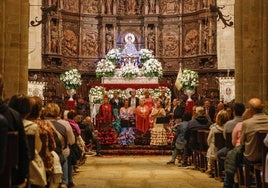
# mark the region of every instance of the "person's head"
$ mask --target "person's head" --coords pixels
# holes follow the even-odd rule
[[[91,122],[91,117],[90,116],[86,116],[86,119],[85,117],[84,121],[86,124],[90,124]]]
[[[37,96],[32,96],[34,97],[30,97],[31,106],[32,106],[31,110],[28,116],[27,115],[27,119],[36,119],[40,117],[41,115],[43,104],[43,102],[41,98]]]
[[[205,108],[209,108],[211,105],[210,101],[208,100],[206,100],[204,104]]]
[[[185,112],[182,117],[182,121],[190,121],[192,118],[192,113],[188,112]]]
[[[223,110],[224,108],[224,104],[221,102],[220,101],[217,105],[217,111]]]
[[[158,99],[157,101],[156,99],[156,106],[157,108],[161,108],[162,107],[161,102],[162,101]]]
[[[145,97],[149,97],[150,95],[150,93],[148,89],[145,89],[144,92]]]
[[[54,103],[48,103],[45,107],[44,112],[44,116],[47,117],[58,118],[60,115],[60,106],[59,108],[58,104]]]
[[[205,111],[203,107],[201,106],[197,106],[195,110],[196,114],[196,116],[203,116],[205,113]]]
[[[245,105],[242,103],[235,103],[233,108],[234,112],[235,115],[238,116],[242,116],[243,112],[244,114],[245,109]]]
[[[108,104],[109,103],[109,99],[107,95],[104,95],[103,98],[103,104]]]
[[[226,110],[222,110],[217,114],[216,119],[216,124],[220,126],[223,126],[229,119],[229,115],[227,111]]]
[[[114,98],[118,98],[119,96],[119,94],[117,90],[114,90],[113,95]]]
[[[161,95],[164,96],[166,95],[166,88],[162,87],[164,88],[161,88]]]
[[[179,103],[179,101],[176,97],[175,100],[174,98],[172,102],[174,106],[177,106]]]
[[[67,114],[67,118],[70,119],[72,119],[73,120],[76,115],[76,112],[74,110],[70,110]]]
[[[262,101],[258,98],[253,98],[251,99],[250,99],[248,103],[249,105],[249,109],[253,111],[252,112],[255,114],[264,112],[263,111],[263,106]]]
[[[31,104],[30,99],[28,96],[22,95],[18,94],[20,95],[16,95],[12,96],[8,104],[8,106],[20,113],[20,114],[23,119],[27,117],[26,116],[31,112],[31,106],[32,108]]]
[[[126,99],[124,101],[124,106],[127,107],[129,106],[129,101],[130,100]]]
[[[131,97],[135,97],[136,95],[136,90],[134,89],[133,88],[130,92]]]

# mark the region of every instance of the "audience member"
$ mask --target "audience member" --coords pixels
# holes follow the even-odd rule
[[[174,149],[172,153],[172,157],[171,160],[166,164],[175,164],[175,160],[176,160],[178,154],[184,149],[186,142],[184,138],[185,134],[188,124],[188,123],[191,119],[192,118],[192,114],[188,112],[185,112],[182,117],[182,121],[174,127],[176,127],[176,133],[173,140],[173,143],[175,143],[175,145]],[[183,154],[182,152],[181,154]]]
[[[0,115],[0,126],[1,124],[0,129],[0,175],[1,175],[5,165],[6,161],[7,144],[8,132],[8,123],[5,117],[1,114]]]
[[[210,174],[212,172],[213,168],[214,160],[216,159],[217,155],[217,150],[218,150],[215,145],[215,133],[223,133],[223,127],[225,123],[229,120],[229,116],[227,111],[223,110],[222,110],[217,114],[216,118],[216,122],[215,123],[211,125],[209,134],[207,140],[208,148],[206,157],[207,157],[208,170],[205,172]]]
[[[212,106],[210,101],[208,100],[206,100],[204,104],[205,115],[209,121],[213,122],[216,110],[214,106]]]
[[[28,148],[30,149],[30,153],[34,153],[33,159],[30,161],[29,170],[29,181],[28,183],[30,187],[34,187],[43,186],[47,185],[47,180],[46,173],[43,161],[39,154],[41,150],[42,144],[40,137],[39,130],[39,126],[34,122],[27,119],[27,117],[30,113],[32,108],[32,104],[34,103],[33,99],[23,95],[16,95],[12,96],[9,102],[9,106],[18,112],[19,112],[23,120],[24,127],[26,135],[34,135],[35,141],[34,147],[35,145],[34,151],[31,150],[34,148]]]
[[[22,119],[19,113],[12,109],[7,106],[2,99],[4,86],[3,79],[2,75],[0,73],[0,114],[4,116],[6,119],[8,123],[8,131],[18,131],[18,153],[19,153],[18,157],[18,162],[17,166],[12,168],[12,175],[11,173],[12,179],[12,186],[17,186],[25,183],[29,173],[29,150],[26,136],[23,124]]]
[[[165,110],[167,114],[170,110],[171,106],[170,102],[171,104],[171,99],[168,97],[167,96],[166,88],[164,87],[162,87],[160,91],[160,96],[157,98],[159,98],[161,102],[161,105]]]
[[[83,122],[84,126],[85,124],[84,134],[84,138],[85,144],[88,149],[91,149],[89,145],[91,144],[95,145],[96,149],[96,156],[102,156],[101,151],[101,146],[100,144],[97,136],[98,132],[97,130],[94,130],[94,127],[90,116],[87,116]],[[88,152],[89,154],[89,151]]]
[[[52,127],[54,131],[54,138],[56,142],[56,153],[58,154],[61,161],[62,169],[63,175],[62,173],[62,178],[61,187],[67,187],[69,183],[69,179],[68,172],[69,174],[68,165],[68,161],[67,159],[70,154],[70,150],[68,144],[73,144],[74,142],[74,135],[68,138],[68,136],[67,132],[69,132],[69,136],[72,132],[72,130],[69,123],[65,121],[60,119],[60,115],[61,111],[59,106],[55,103],[49,103],[45,106],[44,113],[44,118],[52,123],[53,125]]]
[[[187,160],[187,156],[191,155],[192,151],[192,150],[199,149],[199,145],[197,141],[197,130],[209,130],[209,128],[212,123],[205,114],[205,112],[204,107],[198,106],[196,108],[196,117],[193,119],[189,121],[188,126],[185,133],[185,137],[186,143],[184,153],[184,157],[183,166],[185,166],[188,164]]]
[[[27,116],[27,120],[34,122],[38,125],[40,138],[42,143],[41,148],[39,154],[43,161],[47,177],[48,185],[48,187],[58,187],[61,180],[62,172],[62,167],[60,166],[56,166],[57,163],[56,163],[54,155],[55,154],[56,145],[53,133],[54,132],[52,127],[53,127],[52,123],[49,121],[44,120],[40,118],[42,114],[43,101],[40,97],[34,96],[35,97],[31,97],[31,102],[32,106],[30,114]]]

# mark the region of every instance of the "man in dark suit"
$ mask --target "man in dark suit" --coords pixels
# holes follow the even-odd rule
[[[132,107],[132,108],[135,113],[136,108],[139,104],[139,99],[140,98],[136,97],[136,91],[137,90],[133,89],[130,91],[130,95],[132,95],[128,98],[129,106]]]
[[[174,100],[173,98],[171,109],[168,115],[169,115],[170,120],[174,120],[174,122],[177,121],[176,123],[176,124],[179,123],[178,121],[181,121],[183,115],[185,111],[185,106],[183,105],[181,100],[176,98]]]
[[[119,97],[119,94],[117,90],[114,90],[113,94],[113,98],[112,99],[111,98],[109,103],[111,104],[113,112],[114,112],[114,109],[117,109],[119,113],[120,108],[123,107],[124,103],[123,104],[123,99]]]
[[[204,104],[205,114],[208,119],[212,122],[213,122],[216,111],[216,110],[215,106],[212,106],[210,101],[208,100],[206,100]]]

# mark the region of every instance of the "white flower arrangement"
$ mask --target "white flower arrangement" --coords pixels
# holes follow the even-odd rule
[[[131,63],[127,64],[121,68],[119,75],[121,77],[128,79],[136,78],[139,74],[139,72],[140,72],[138,67],[133,64],[129,64]]]
[[[183,88],[187,89],[191,89],[191,90],[198,86],[198,74],[197,72],[186,69],[184,69],[182,73],[181,80],[180,79]]]
[[[121,58],[121,54],[120,49],[116,48],[114,48],[110,50],[106,55],[106,59],[114,63],[114,64],[118,64]]]
[[[146,61],[143,65],[141,69],[142,74],[146,77],[162,77],[163,73],[162,66],[160,62],[158,60],[154,59],[150,59]]]
[[[65,72],[60,75],[60,79],[64,86],[67,90],[72,89],[77,89],[82,84],[81,75],[78,71],[77,69],[72,69],[70,70]]]
[[[89,92],[89,101],[94,103],[97,104],[101,104],[103,101],[103,96],[105,93],[105,88],[101,86],[94,86],[96,87],[92,87]]]
[[[146,62],[147,60],[154,59],[154,56],[152,51],[148,49],[141,49],[139,52],[140,59],[140,63],[142,64]]]
[[[104,76],[106,77],[110,77],[114,75],[115,71],[115,67],[114,63],[106,59],[104,59],[100,60],[97,64],[96,70],[96,74],[97,78],[100,78]]]
[[[160,88],[150,89],[147,88],[149,91],[150,95],[153,99],[157,99],[161,94],[161,88],[163,87],[158,87]],[[136,92],[136,96],[139,98],[143,98],[144,96],[144,91],[146,88],[139,88],[141,89],[137,89]],[[166,90],[166,97],[172,98],[171,97],[171,91],[168,87],[164,87]]]

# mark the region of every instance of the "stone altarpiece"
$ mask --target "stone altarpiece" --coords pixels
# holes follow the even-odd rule
[[[199,74],[200,84],[198,88],[199,97],[205,97],[208,89],[213,88],[218,88],[218,83],[216,77],[226,76],[225,71],[217,70],[216,39],[216,29],[217,15],[209,10],[209,4],[215,5],[215,0],[103,0],[43,0],[43,6],[57,5],[57,11],[52,15],[48,17],[48,21],[43,25],[42,38],[43,43],[42,50],[42,70],[30,70],[29,79],[38,78],[34,81],[44,81],[48,83],[45,95],[49,100],[53,96],[59,99],[63,98],[64,89],[61,85],[59,79],[59,74],[72,68],[77,68],[82,74],[84,82],[79,92],[77,92],[87,97],[87,83],[97,82],[95,75],[96,62],[105,57],[105,55],[111,48],[122,48],[125,43],[124,38],[127,33],[131,33],[136,37],[135,44],[138,51],[142,48],[147,48],[153,51],[155,56],[162,64],[164,76],[161,82],[167,82],[174,83],[179,69],[180,64],[185,68],[197,71]]]

